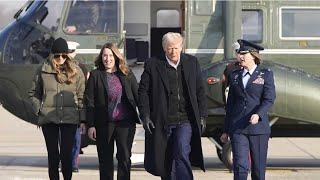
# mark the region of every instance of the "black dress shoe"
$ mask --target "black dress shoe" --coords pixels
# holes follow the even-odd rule
[[[79,172],[79,168],[76,168],[76,167],[72,169],[72,172],[76,172],[75,173]]]

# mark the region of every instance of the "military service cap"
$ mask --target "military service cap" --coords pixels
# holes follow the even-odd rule
[[[258,51],[263,50],[265,49],[261,46],[246,40],[240,39],[238,39],[237,42],[239,43],[240,47],[237,51],[237,53],[243,53],[256,52],[260,52]]]

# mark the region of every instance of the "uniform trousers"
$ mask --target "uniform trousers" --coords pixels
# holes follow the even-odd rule
[[[106,124],[108,125],[96,127],[96,131],[97,135],[96,140],[97,149],[99,161],[99,166],[100,180],[113,180],[114,163],[113,162],[114,146],[114,142],[116,142],[117,152],[116,157],[118,161],[117,174],[117,180],[130,180],[131,158],[131,153],[132,145],[136,128],[134,123],[110,122]]]
[[[62,173],[65,180],[71,180],[72,176],[72,148],[74,143],[75,133],[77,128],[77,124],[55,124],[52,123],[48,124],[42,125],[42,129],[46,144],[48,156],[48,171],[50,180],[59,180],[59,173],[58,169],[60,160],[61,158],[62,169]],[[60,153],[59,150],[59,137],[60,139]]]
[[[234,180],[247,180],[248,172],[250,167],[249,162],[248,154],[250,153],[251,161],[251,180],[265,180],[265,175],[267,155],[268,146],[269,134],[254,135],[240,134],[231,134],[231,140],[233,155],[233,162]]]
[[[161,177],[162,180],[193,180],[193,176],[191,164],[189,157],[191,151],[191,147],[190,145],[192,133],[192,128],[190,123],[183,123],[181,124],[170,125],[169,124],[167,133],[168,141],[168,147],[166,155],[168,158],[169,166],[169,174],[165,177]]]

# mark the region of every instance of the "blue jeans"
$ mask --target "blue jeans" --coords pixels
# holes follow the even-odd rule
[[[170,175],[169,173],[167,177],[162,177],[162,179],[179,180],[192,180],[193,178],[191,163],[189,157],[189,155],[191,151],[191,147],[190,145],[192,133],[192,128],[190,123],[183,123],[181,124],[173,125],[169,125],[168,127],[167,136],[169,140],[168,141],[168,155],[171,162],[171,170]]]
[[[80,128],[77,128],[75,135],[75,140],[72,150],[72,167],[74,168],[78,168],[78,158],[80,150],[81,143],[81,139]]]

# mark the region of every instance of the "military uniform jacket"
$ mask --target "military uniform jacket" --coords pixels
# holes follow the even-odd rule
[[[71,68],[76,69],[77,73],[75,78],[75,82],[70,84],[64,83],[59,83],[56,79],[56,73],[49,62],[45,62],[42,66],[38,68],[36,72],[35,77],[32,83],[32,87],[29,94],[34,112],[38,117],[38,125],[42,125],[50,123],[61,124],[78,124],[85,121],[85,109],[83,103],[83,96],[85,88],[85,79],[80,67],[73,63],[71,64]]]
[[[273,104],[276,96],[275,91],[274,79],[272,70],[266,69],[261,69],[259,65],[258,65],[248,81],[245,89],[242,81],[242,75],[243,71],[242,69],[233,71],[229,77],[229,92],[227,101],[225,123],[224,128],[224,132],[230,134],[234,133],[253,134],[270,134],[270,129],[268,117],[268,111]],[[258,114],[260,118],[258,124],[252,125],[249,121],[252,115],[253,114]]]

